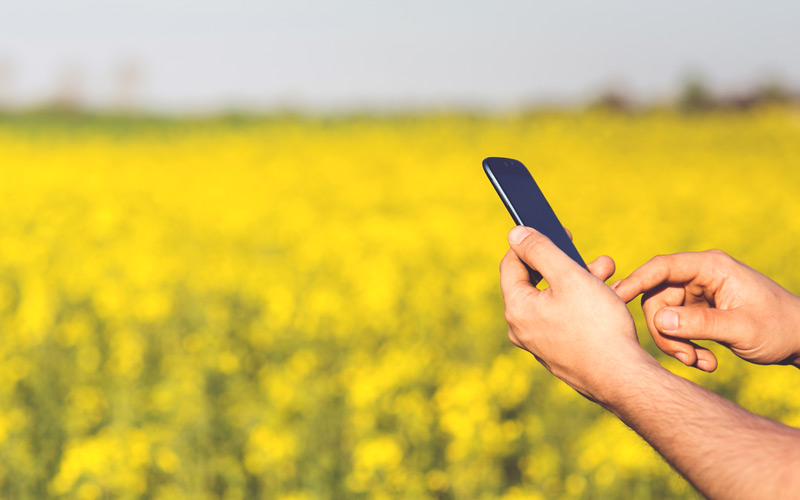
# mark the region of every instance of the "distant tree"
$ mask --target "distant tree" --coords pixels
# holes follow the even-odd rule
[[[726,95],[718,98],[716,102],[717,107],[728,110],[737,111],[747,111],[757,106],[761,103],[758,93],[753,91],[749,91]]]
[[[716,103],[712,93],[702,77],[698,74],[691,74],[685,81],[677,102],[679,108],[684,111],[691,113],[708,111],[714,108]]]
[[[718,107],[730,110],[739,111],[744,111],[752,109],[759,106],[782,106],[791,103],[793,99],[792,93],[787,88],[777,81],[770,81],[759,86],[754,87],[747,91],[724,96],[716,100]]]
[[[595,98],[590,104],[590,108],[596,109],[600,109],[613,112],[630,112],[635,108],[633,101],[626,92],[618,88],[609,88],[604,91]]]
[[[783,84],[776,80],[773,80],[761,85],[756,91],[758,98],[760,104],[775,105],[783,105],[787,104],[793,100],[792,93]]]

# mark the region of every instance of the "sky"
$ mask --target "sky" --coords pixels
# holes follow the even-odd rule
[[[248,109],[299,108],[320,110],[434,108],[465,106],[474,108],[507,109],[539,102],[579,102],[608,89],[622,90],[641,100],[671,97],[688,74],[701,73],[714,88],[733,93],[771,78],[800,88],[800,2],[793,0],[729,1],[675,0],[668,2],[565,0],[430,1],[302,0],[281,2],[242,0],[141,0],[134,2],[87,0],[30,0],[6,3],[0,10],[0,100],[25,106],[49,100],[68,87],[87,107],[112,107],[122,96],[145,109],[184,112]]]

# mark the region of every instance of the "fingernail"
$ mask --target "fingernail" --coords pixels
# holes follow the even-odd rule
[[[517,226],[511,230],[509,234],[509,239],[510,243],[514,244],[518,244],[522,242],[530,233],[529,229],[524,226]]]
[[[686,353],[682,352],[678,352],[675,356],[676,358],[684,364],[688,366],[689,364],[689,357]]]
[[[708,360],[702,359],[698,359],[697,363],[697,367],[702,370],[705,371],[710,371],[712,365],[711,364]]]
[[[679,326],[679,319],[678,315],[675,311],[669,310],[662,310],[659,315],[659,326],[663,332],[674,332],[678,330]]]
[[[611,289],[615,291],[616,291],[617,288],[622,281],[623,280],[617,280],[611,285]]]

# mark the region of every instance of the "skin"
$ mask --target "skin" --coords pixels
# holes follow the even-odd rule
[[[646,301],[656,326],[659,300],[673,307],[700,307],[676,302],[677,293],[655,299],[665,283],[672,283],[685,275],[662,277],[664,271],[635,273],[612,289],[603,283],[614,273],[614,262],[608,257],[599,257],[585,270],[560,251],[549,239],[530,228],[518,227],[509,232],[510,249],[501,262],[500,271],[509,339],[517,346],[530,352],[554,375],[613,413],[638,433],[708,498],[795,498],[800,487],[800,431],[754,414],[666,370],[638,344],[634,322],[624,303],[642,292],[652,292]],[[736,329],[734,337],[726,337],[727,328],[714,326],[714,339],[741,352],[740,356],[759,362],[786,362],[794,357],[786,346],[752,349],[753,339],[743,339],[764,327],[773,327],[758,310],[771,300],[778,300],[778,311],[796,303],[782,295],[781,288],[748,268],[741,270],[741,286],[767,288],[751,295],[733,286],[736,282],[726,278],[719,282],[707,281],[711,306],[730,305],[724,312],[736,311],[743,313],[730,321],[758,321],[749,328]],[[669,344],[675,353],[693,350],[697,359],[694,365],[704,368],[697,360],[707,359],[687,339],[700,337],[688,335],[676,344]],[[540,291],[531,283],[523,261],[547,280],[549,287]],[[732,302],[725,302],[710,290],[725,288]],[[733,261],[718,271],[724,274],[741,265]],[[652,269],[661,269],[676,262],[660,260]],[[760,341],[771,345],[770,337],[759,336]],[[683,289],[692,295],[696,290],[690,286]]]
[[[710,250],[705,252],[672,254],[655,257],[613,286],[619,297],[628,303],[642,293],[642,306],[648,327],[658,347],[667,354],[676,357],[685,364],[711,372],[717,367],[717,360],[710,351],[694,344],[690,340],[712,340],[724,345],[742,359],[758,364],[798,364],[800,357],[800,299],[770,279],[719,250]]]

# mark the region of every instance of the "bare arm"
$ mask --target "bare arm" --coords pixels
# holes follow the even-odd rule
[[[613,272],[613,260],[602,258],[589,265],[589,274],[559,250],[546,237],[528,228],[516,228],[508,235],[511,248],[501,263],[501,279],[510,339],[514,344],[532,353],[547,369],[581,393],[605,407],[638,433],[702,493],[714,499],[763,498],[797,498],[800,494],[800,431],[751,413],[693,383],[674,375],[663,368],[639,346],[633,321],[622,299],[603,283]],[[545,290],[538,290],[530,282],[522,260],[541,273],[551,286]],[[786,359],[782,347],[769,355],[777,359]],[[677,348],[695,347],[691,344],[679,344]]]
[[[605,399],[604,406],[640,435],[706,497],[715,499],[798,498],[800,491],[800,431],[782,424],[754,414],[707,390],[666,370],[653,360],[649,363],[632,366]]]

